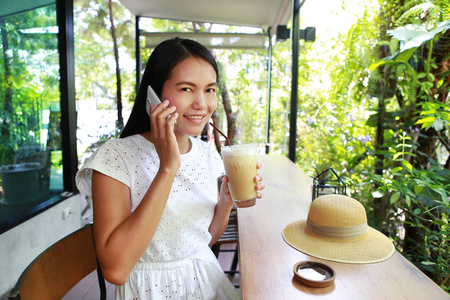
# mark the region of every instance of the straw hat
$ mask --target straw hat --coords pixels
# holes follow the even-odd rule
[[[383,234],[367,225],[366,211],[361,203],[354,199],[343,195],[331,194],[333,195],[324,195],[317,198],[311,204],[307,220],[300,220],[292,223],[286,226],[283,231],[283,238],[289,245],[298,250],[312,256],[327,260],[348,263],[373,263],[382,261],[388,259],[394,252],[394,247],[391,241]]]

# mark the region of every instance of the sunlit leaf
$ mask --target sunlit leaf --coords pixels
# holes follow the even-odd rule
[[[400,51],[401,52],[414,48],[416,48],[429,41],[433,39],[436,35],[446,31],[446,30],[450,29],[450,20],[441,23],[434,29],[430,31],[426,31],[425,25],[421,25],[409,24],[405,26],[399,27],[395,29],[387,31],[391,36],[401,41],[405,41],[405,44],[401,46]]]
[[[450,19],[438,25],[438,27],[433,30],[427,32],[424,25],[409,24],[386,32],[392,36],[392,37],[404,43],[396,53],[377,62],[370,65],[368,70],[372,71],[380,66],[388,63],[399,62],[407,63],[417,48],[433,39],[436,35],[444,32],[450,28]],[[410,74],[413,78],[413,82],[418,82],[414,71]]]
[[[409,25],[402,26],[395,29],[389,30],[386,32],[394,38],[405,43],[412,40],[417,37],[426,33],[427,33],[426,27],[424,25],[408,24]]]
[[[400,167],[397,167],[393,169],[392,168],[392,173],[396,173],[401,171],[402,169],[403,171],[403,167],[399,166]]]
[[[405,198],[407,206],[410,207],[411,205],[411,200],[409,196],[407,195],[406,194]]]
[[[417,78],[420,79],[425,77],[426,75],[426,73],[422,72],[418,74]]]
[[[400,192],[396,192],[393,194],[392,195],[390,199],[390,204],[395,204],[398,200],[400,196]]]
[[[393,159],[396,159],[404,153],[400,152],[397,152],[399,153],[395,153],[393,157]]]
[[[393,59],[398,62],[407,62],[411,57],[414,53],[416,51],[417,47],[413,48],[412,48],[404,50],[400,50],[400,52],[396,55],[395,55]],[[411,76],[415,77],[415,73],[414,72],[410,74]]]
[[[369,71],[373,71],[379,67],[380,66],[385,64],[389,62],[390,61],[383,60],[381,60],[377,62],[370,65],[369,67]]]
[[[414,124],[432,123],[430,124],[432,124],[436,118],[437,117],[430,116],[419,120]]]
[[[414,192],[415,194],[419,194],[424,188],[423,186],[419,185],[415,185],[414,188]]]
[[[408,161],[403,160],[401,161],[404,166],[410,171],[412,171],[413,167]]]

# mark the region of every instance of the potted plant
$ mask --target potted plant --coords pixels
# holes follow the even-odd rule
[[[50,173],[50,150],[42,150],[40,146],[24,146],[19,148],[15,158],[14,164],[6,165],[0,167],[0,173],[2,177],[3,196],[1,202],[4,204],[20,204],[41,201],[48,198],[49,193]]]

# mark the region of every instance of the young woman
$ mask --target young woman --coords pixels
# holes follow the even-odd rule
[[[116,285],[116,299],[237,299],[239,295],[224,273],[209,247],[219,239],[226,228],[233,203],[227,186],[228,178],[224,175],[219,195],[217,195],[217,180],[223,173],[223,164],[217,151],[208,144],[193,136],[199,135],[218,105],[216,93],[218,77],[217,65],[211,53],[202,45],[192,40],[176,38],[163,42],[155,48],[147,63],[131,115],[120,139],[108,141],[98,149],[77,174],[76,181],[80,192],[93,197],[94,231],[97,255],[105,278]],[[146,112],[146,97],[149,84],[164,101],[157,106],[150,105],[150,111]],[[254,178],[257,197],[261,199],[262,178],[259,174]]]

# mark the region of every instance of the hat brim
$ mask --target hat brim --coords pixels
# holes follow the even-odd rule
[[[380,262],[386,260],[393,254],[395,250],[394,246],[387,236],[369,226],[366,234],[360,238],[349,240],[342,240],[325,238],[312,233],[306,226],[306,220],[300,220],[287,225],[284,229],[282,233],[284,240],[292,247],[304,253],[321,259],[345,263],[350,263],[359,264]]]

